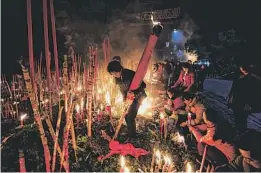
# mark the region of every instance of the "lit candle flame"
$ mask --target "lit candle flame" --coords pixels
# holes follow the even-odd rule
[[[79,86],[78,84],[77,91],[81,91],[82,90],[82,86],[80,84]]]
[[[153,26],[160,24],[160,22],[155,22],[153,18],[153,15],[151,15],[151,20],[153,24]]]
[[[75,108],[77,113],[79,113],[80,109],[80,108],[79,104],[76,104]]]
[[[164,114],[162,113],[160,113],[160,119],[164,119]]]
[[[84,106],[84,98],[81,98],[81,109],[83,112]]]
[[[20,118],[22,120],[24,120],[27,115],[28,114],[22,114]]]
[[[161,154],[159,150],[157,150],[155,154],[155,155],[157,159],[157,163],[159,163],[161,159]]]

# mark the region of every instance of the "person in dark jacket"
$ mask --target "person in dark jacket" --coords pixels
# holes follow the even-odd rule
[[[234,115],[235,123],[238,134],[242,134],[247,128],[247,121],[248,115],[257,113],[261,114],[261,104],[260,100],[261,96],[261,78],[252,73],[251,72],[251,68],[247,64],[241,63],[240,68],[240,70],[241,74],[239,78],[233,82],[231,90],[229,94],[228,105],[232,108]]]
[[[129,91],[130,85],[132,81],[135,74],[135,72],[131,70],[123,68],[120,62],[118,61],[112,61],[108,64],[107,69],[107,71],[115,78],[115,82],[117,86],[118,85],[123,96],[124,100],[126,100],[128,96],[133,95],[135,97],[129,109],[125,119],[127,126],[128,133],[128,137],[127,141],[131,141],[136,135],[136,124],[135,119],[138,112],[138,110],[144,98],[146,98],[145,87],[146,89],[146,85],[143,81],[140,86],[137,90],[131,91]]]
[[[236,157],[236,159],[229,163],[218,167],[214,170],[217,172],[260,172],[261,170],[261,152],[260,148],[261,140],[261,133],[253,130],[248,130],[240,136],[240,137],[236,143],[237,148],[238,147],[241,154],[240,156]]]
[[[203,84],[206,78],[207,74],[207,67],[205,65],[201,65],[199,73],[197,79],[198,77],[198,90],[201,92],[203,92]]]

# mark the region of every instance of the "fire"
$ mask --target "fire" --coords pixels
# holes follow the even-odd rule
[[[115,105],[123,103],[123,98],[121,94],[120,93],[116,96],[115,101]]]
[[[160,22],[155,22],[153,18],[153,15],[151,15],[151,20],[153,24],[153,26],[160,24]]]
[[[138,114],[144,114],[147,112],[145,111],[149,111],[147,110],[152,107],[152,100],[148,98],[145,98],[142,103],[138,111]]]
[[[22,120],[24,120],[27,115],[28,114],[22,114],[20,118]]]
[[[105,96],[106,102],[107,105],[111,105],[111,100],[109,92],[107,91]]]
[[[184,56],[186,60],[186,61],[191,60],[193,64],[195,61],[197,61],[198,57],[198,56],[195,50],[193,51],[189,51],[187,48],[184,52]]]

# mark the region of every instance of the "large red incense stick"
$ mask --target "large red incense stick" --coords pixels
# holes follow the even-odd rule
[[[47,7],[47,0],[43,0],[43,12],[44,28],[44,33],[45,49],[46,63],[47,79],[48,92],[49,100],[49,105],[50,115],[49,115],[52,121],[52,111],[51,94],[51,78],[50,63],[51,59],[50,61],[49,47],[48,30],[48,24]]]
[[[34,65],[33,48],[33,42],[32,27],[32,23],[31,6],[31,0],[27,0],[27,19],[28,35],[28,40],[29,56],[30,72],[31,79],[34,80],[35,80],[34,75],[35,75],[34,72]],[[33,88],[35,93],[37,93],[37,89],[36,84],[37,83],[33,82]]]
[[[152,54],[154,48],[157,42],[159,36],[163,28],[161,25],[156,25],[153,27],[153,31],[150,36],[140,61],[134,76],[130,85],[129,91],[131,91],[135,90],[139,87],[143,80],[146,74]],[[123,115],[122,115],[120,119],[115,133],[113,139],[116,139],[120,130],[122,124],[125,117],[127,111],[128,111],[130,104],[129,102],[127,105],[126,113],[125,111]],[[134,98],[128,98],[129,101]]]
[[[56,32],[55,22],[54,9],[53,0],[50,0],[50,8],[51,18],[52,30],[53,44],[54,48],[54,52],[55,68],[57,83],[58,88],[60,86],[59,73],[58,57],[58,51],[57,47]]]

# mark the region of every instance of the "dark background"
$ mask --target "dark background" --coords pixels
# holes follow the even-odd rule
[[[223,0],[215,0],[210,1],[206,0],[186,0],[172,1],[168,0],[160,2],[159,0],[155,1],[155,9],[173,8],[180,6],[182,12],[187,12],[200,28],[200,33],[203,35],[205,44],[218,43],[218,32],[230,29],[236,29],[236,37],[247,41],[247,46],[244,47],[250,52],[249,56],[257,56],[254,58],[260,58],[258,52],[259,47],[258,43],[260,34],[259,18],[260,14],[258,7],[258,1],[241,1],[231,0],[227,1]],[[27,58],[28,52],[26,10],[26,0],[2,0],[1,18],[2,24],[2,58],[1,56],[2,73],[9,74],[15,73],[20,71],[20,67],[16,61],[22,56]],[[34,55],[39,56],[40,52],[44,51],[43,30],[42,7],[42,0],[32,0],[33,31],[34,49]],[[106,5],[105,16],[101,16],[101,21],[106,21],[106,17],[111,14],[111,10],[117,8],[124,9],[129,2],[130,1],[116,0],[104,0],[104,4]],[[71,5],[70,9],[72,13],[77,13],[77,9],[89,3],[88,0],[68,0]],[[58,46],[59,50],[63,50],[63,44],[64,40],[63,35],[58,32],[57,34]],[[65,8],[61,5],[62,0],[55,0],[55,10]],[[52,43],[50,43],[50,50],[52,47]],[[49,36],[51,32],[49,29]]]

